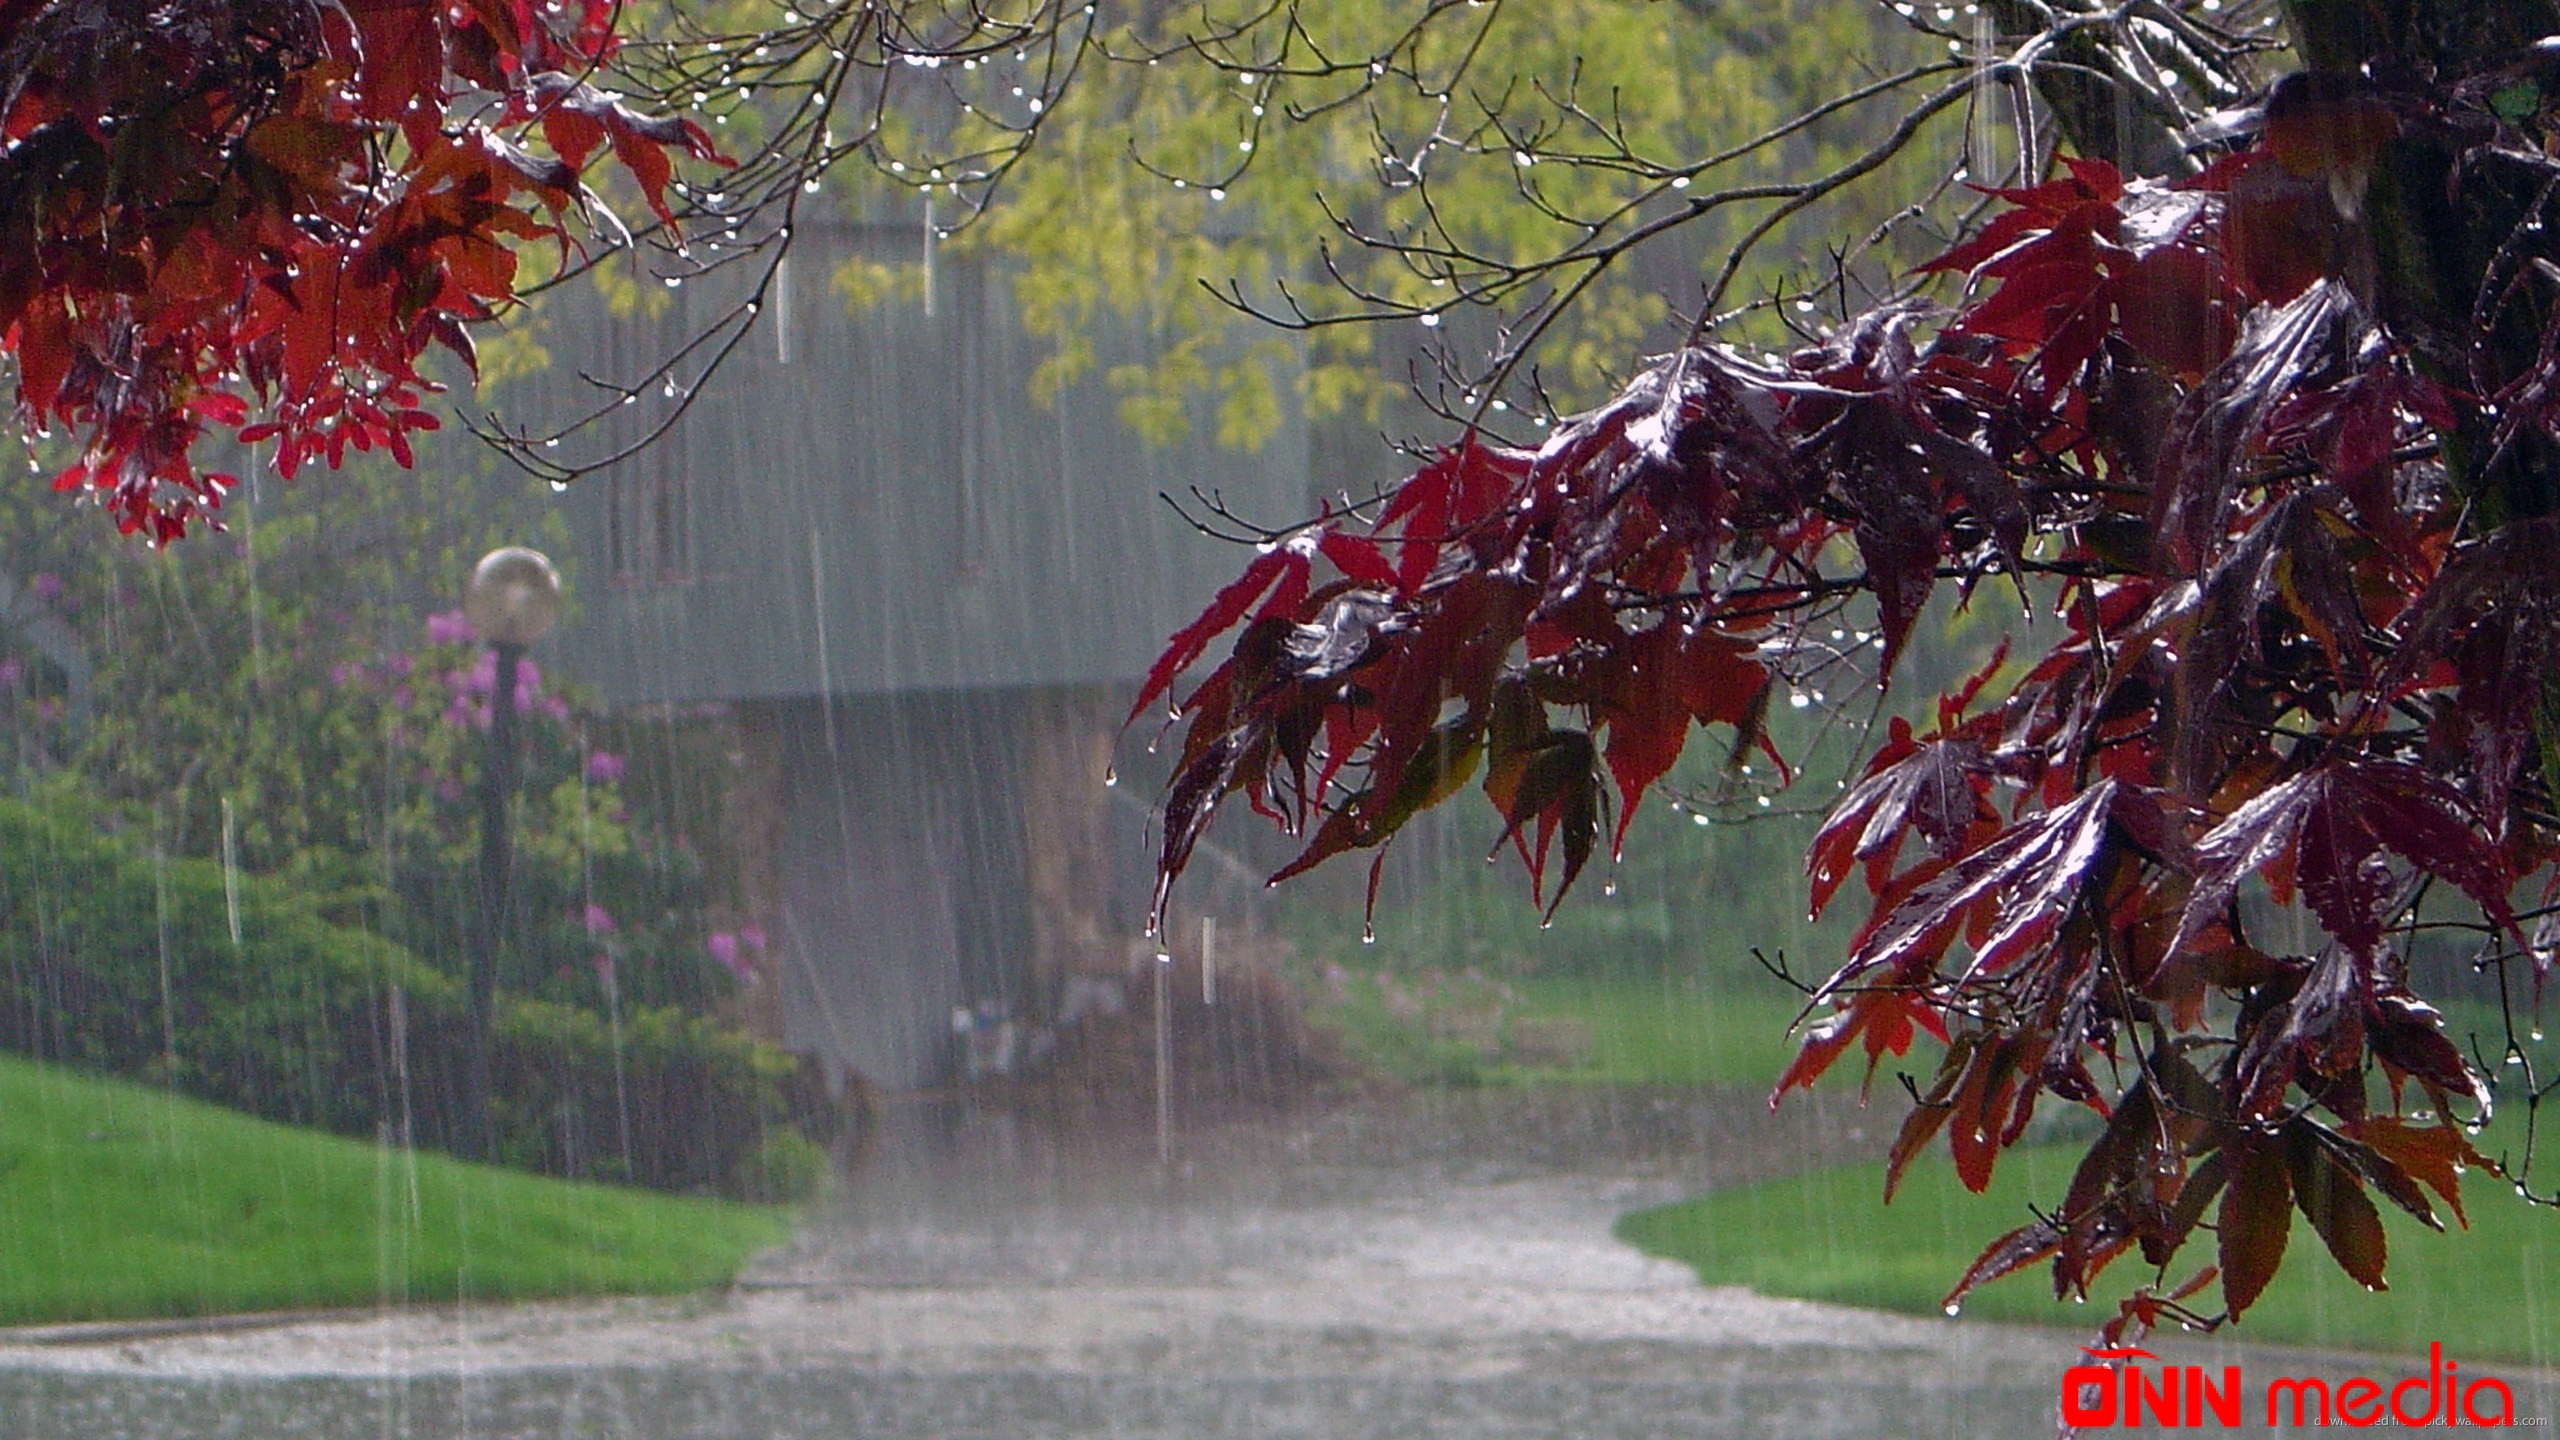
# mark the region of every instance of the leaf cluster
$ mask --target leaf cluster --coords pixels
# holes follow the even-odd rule
[[[2155,1273],[2106,1329],[2111,1344],[2167,1318],[2206,1326],[2244,1313],[2279,1266],[2297,1212],[2357,1282],[2385,1283],[2378,1200],[2439,1228],[2467,1168],[2530,1182],[2531,1147],[2502,1166],[2474,1149],[2461,1122],[2486,1118],[2496,1065],[2457,1046],[2407,964],[2418,927],[2461,926],[2498,982],[2548,971],[2560,858],[2553,789],[2560,522],[2529,478],[2560,433],[2560,304],[2532,283],[2552,181],[2546,109],[2488,104],[2545,61],[2496,58],[2471,71],[2331,73],[2285,81],[2222,159],[2161,180],[2062,152],[2036,184],[1993,189],[1989,221],[1921,270],[1956,282],[1946,301],[1894,290],[1774,355],[1699,336],[1528,449],[1470,432],[1390,490],[1373,516],[1330,512],[1281,532],[1165,651],[1132,716],[1169,702],[1183,745],[1165,800],[1158,911],[1220,803],[1233,794],[1304,840],[1276,881],[1345,852],[1383,849],[1417,813],[1476,787],[1541,903],[1553,906],[1680,756],[1693,728],[1719,731],[1731,756],[1770,746],[1769,697],[1859,653],[1885,682],[1941,587],[2015,589],[2032,652],[1951,689],[1926,727],[1897,721],[1832,809],[1807,862],[1816,911],[1859,884],[1868,913],[1844,963],[1808,993],[1808,1026],[1774,1100],[1859,1051],[1871,1072],[1927,1035],[1945,1048],[1892,1148],[1892,1178],[1941,1137],[1977,1192],[2046,1100],[2087,1107],[2105,1122],[2063,1197],[1987,1250],[1948,1297],[2039,1260],[2070,1295],[2126,1255]],[[2384,243],[2422,201],[2384,180],[2421,174],[2495,222],[2446,331],[2429,326]],[[2266,909],[2305,911],[2325,939],[2296,953]],[[2460,897],[2469,918],[2420,920],[2428,894]],[[1203,678],[1185,676],[1227,632],[1237,637]],[[1829,640],[1874,616],[1872,648]],[[2213,1258],[2191,1279],[2171,1267],[2207,1243]],[[2528,1106],[2548,1092],[2524,1063]]]
[[[410,465],[415,434],[438,427],[426,398],[440,387],[419,365],[432,346],[473,358],[469,329],[516,303],[520,250],[537,241],[569,248],[568,212],[599,205],[582,176],[608,151],[662,222],[673,151],[719,160],[707,131],[689,120],[642,115],[593,82],[617,51],[615,0],[536,5],[526,0],[186,0],[140,7],[113,0],[20,0],[0,10],[0,347],[15,364],[17,420],[28,433],[66,426],[77,446],[53,484],[99,504],[123,531],[162,544],[213,518],[237,477],[198,465],[197,446],[210,434],[273,444],[272,467],[288,479],[305,463],[378,450]]]

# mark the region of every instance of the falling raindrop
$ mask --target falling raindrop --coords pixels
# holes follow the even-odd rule
[[[238,883],[237,829],[232,801],[226,796],[220,801],[221,831],[221,865],[229,939],[236,948],[243,943]]]

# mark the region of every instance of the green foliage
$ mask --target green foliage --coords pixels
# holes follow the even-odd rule
[[[788,1217],[774,1210],[561,1182],[266,1123],[168,1093],[0,1056],[0,1215],[0,1324],[96,1320],[301,1308],[605,1293],[677,1293],[725,1283],[752,1254],[787,1235]]]
[[[1343,221],[1373,235],[1420,236],[1492,264],[1520,264],[1663,217],[1668,207],[1638,203],[1662,178],[1641,171],[1724,151],[1837,93],[1844,73],[1873,74],[1910,61],[1914,37],[1856,0],[1780,0],[1751,7],[1574,0],[1432,22],[1398,51],[1421,6],[1326,0],[1288,7],[1291,36],[1276,22],[1193,50],[1182,37],[1222,34],[1233,17],[1196,3],[1145,12],[1102,37],[1123,63],[1091,62],[1075,93],[1043,122],[1037,162],[1014,173],[958,244],[1005,260],[1023,323],[1053,347],[1039,381],[1048,395],[1096,363],[1090,337],[1105,320],[1139,316],[1153,343],[1149,359],[1108,373],[1126,421],[1154,440],[1188,429],[1192,397],[1207,396],[1221,442],[1251,448],[1277,431],[1289,407],[1377,426],[1406,386],[1405,350],[1433,333],[1331,327],[1294,340],[1246,320],[1216,292],[1227,289],[1272,312],[1327,285],[1320,263],[1338,267],[1346,285],[1390,305],[1429,308],[1451,302],[1457,290],[1403,256],[1345,242]],[[1599,274],[1537,351],[1545,383],[1565,402],[1593,395],[1698,294],[1699,256],[1722,252],[1757,215],[1695,222],[1686,277],[1620,266]],[[1872,143],[1868,118],[1852,113],[1813,125],[1719,176],[1717,183],[1743,185],[1826,170]],[[1768,253],[1819,257],[1821,240],[1871,229],[1881,217],[1817,205],[1784,226]],[[1314,61],[1393,52],[1422,76],[1466,75],[1444,94],[1398,77],[1318,72]],[[935,142],[942,154],[992,151],[1004,140],[989,117],[971,113]],[[837,278],[847,296],[875,300],[898,289],[873,261]],[[1773,266],[1752,277],[1758,289],[1811,279]],[[910,148],[914,118],[891,117],[889,149]],[[1622,143],[1642,164],[1582,163]]]
[[[64,785],[37,804],[0,800],[0,1049],[140,1078],[268,1118],[363,1136],[408,1131],[422,1144],[441,1144],[450,1131],[465,1029],[461,983],[381,936],[331,922],[303,887],[287,879],[231,875],[205,860],[161,859],[131,840],[100,832],[81,796]],[[609,1176],[667,1189],[712,1190],[738,1186],[746,1159],[796,1111],[822,1130],[833,1118],[793,1059],[698,1016],[667,1007],[637,1009],[616,1021],[591,1009],[502,995],[494,1035],[500,1153],[513,1163],[562,1174]]]
[[[233,530],[161,551],[144,550],[29,505],[0,518],[0,576],[18,595],[0,636],[0,741],[12,740],[21,777],[66,768],[166,853],[220,859],[228,848],[238,869],[286,877],[320,900],[328,918],[379,931],[450,974],[462,974],[470,944],[492,659],[451,610],[463,575],[494,544],[531,542],[558,550],[566,535],[538,489],[467,472],[440,489],[395,485],[371,474],[254,486],[232,504]],[[501,964],[502,989],[601,1008],[607,964],[626,1002],[707,1009],[735,990],[736,978],[707,952],[702,915],[722,859],[716,831],[682,832],[662,795],[683,780],[662,757],[635,754],[581,695],[528,664],[522,689],[523,790],[513,812],[517,933]],[[88,667],[89,716],[72,716],[69,672],[37,640],[69,641]]]
[[[752,1201],[795,1204],[811,1201],[823,1194],[833,1174],[833,1164],[825,1149],[794,1130],[770,1131],[762,1142],[741,1164],[737,1189],[741,1197]]]

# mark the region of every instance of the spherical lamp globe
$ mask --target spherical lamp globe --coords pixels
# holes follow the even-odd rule
[[[494,550],[478,562],[464,595],[464,612],[481,639],[499,645],[526,646],[543,637],[557,621],[562,590],[557,572],[546,556],[530,548],[511,546]]]

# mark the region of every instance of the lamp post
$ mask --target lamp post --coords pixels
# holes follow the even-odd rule
[[[462,1083],[457,1148],[466,1158],[493,1159],[496,1148],[490,1109],[492,1081],[492,1018],[500,954],[510,929],[511,825],[508,806],[519,784],[516,736],[516,697],[519,663],[526,648],[549,631],[558,617],[561,590],[558,575],[547,557],[531,549],[511,546],[494,550],[479,561],[465,590],[464,612],[478,636],[489,643],[496,664],[481,798],[481,847],[476,902],[478,930],[472,952],[468,991],[468,1052]]]

